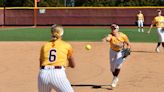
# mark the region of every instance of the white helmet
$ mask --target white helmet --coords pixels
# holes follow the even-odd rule
[[[116,24],[111,24],[111,28],[114,29],[119,29],[119,26]]]

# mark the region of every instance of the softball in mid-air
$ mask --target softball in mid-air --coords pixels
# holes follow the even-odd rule
[[[85,47],[86,50],[91,50],[92,48],[93,47],[89,44],[88,43]]]

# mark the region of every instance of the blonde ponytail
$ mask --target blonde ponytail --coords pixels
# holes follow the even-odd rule
[[[64,33],[64,30],[62,26],[54,24],[54,26],[53,24],[51,28],[52,40],[55,41],[60,38],[61,38]]]

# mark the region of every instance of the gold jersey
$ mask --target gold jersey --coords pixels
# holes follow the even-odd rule
[[[127,42],[128,44],[129,40],[128,37],[124,34],[121,32],[119,32],[119,37],[112,36],[111,40],[110,41],[110,45],[111,49],[115,51],[119,51],[123,48],[124,44],[124,42]]]
[[[142,14],[137,14],[138,21],[139,20],[144,20],[144,15]]]
[[[73,51],[72,46],[68,43],[67,43],[64,41],[60,39],[57,40],[53,42],[51,41],[44,44],[41,49],[40,56],[40,62],[41,66],[48,66],[46,65],[51,66],[66,66],[68,65],[68,61],[67,59],[72,56]]]
[[[153,21],[155,23],[157,28],[159,28],[164,27],[164,16],[156,16]]]

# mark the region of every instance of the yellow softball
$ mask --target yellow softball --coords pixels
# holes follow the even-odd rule
[[[91,50],[92,48],[92,46],[88,44],[85,46],[86,51],[87,50]]]

